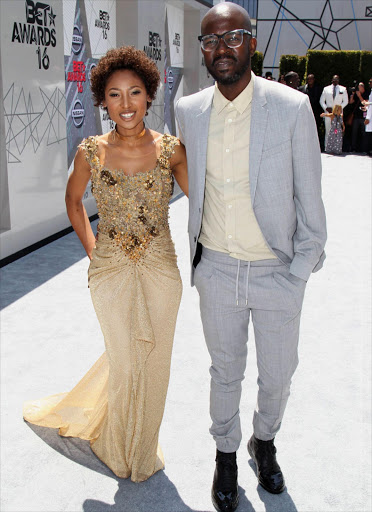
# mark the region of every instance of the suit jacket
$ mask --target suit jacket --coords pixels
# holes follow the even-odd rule
[[[320,104],[325,112],[327,107],[332,109],[334,105],[341,105],[343,109],[348,105],[348,96],[346,88],[342,86],[338,85],[336,89],[336,95],[333,100],[333,84],[328,86],[324,87],[320,100]]]
[[[308,95],[310,102],[315,118],[318,123],[323,120],[320,116],[321,112],[322,114],[322,109],[320,105],[320,99],[322,92],[321,87],[316,83],[314,83],[313,87],[310,88],[307,84],[300,86],[298,90],[303,93]]]
[[[307,96],[284,85],[252,75],[254,82],[251,117],[249,171],[251,199],[254,212],[266,242],[279,259],[289,266],[291,273],[307,281],[311,272],[321,268],[325,255],[323,251],[326,239],[326,229],[325,214],[321,196],[321,157],[316,127],[309,100]],[[189,232],[191,267],[191,284],[193,285],[193,264],[202,222],[204,199],[209,122],[214,88],[210,87],[193,95],[181,98],[176,104],[176,117],[179,128],[179,135],[186,148],[188,162],[189,184]]]

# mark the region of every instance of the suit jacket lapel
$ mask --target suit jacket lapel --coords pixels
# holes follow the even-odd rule
[[[250,139],[249,162],[250,189],[252,205],[254,204],[256,189],[262,154],[264,140],[267,129],[268,115],[268,111],[266,99],[264,79],[253,77],[255,81],[252,102],[251,116]]]
[[[210,87],[206,96],[200,108],[200,112],[196,117],[195,131],[197,135],[197,142],[198,147],[196,153],[198,160],[196,168],[200,169],[201,173],[197,176],[199,187],[199,204],[203,204],[204,199],[207,155],[208,136],[211,108],[214,91],[214,87]]]

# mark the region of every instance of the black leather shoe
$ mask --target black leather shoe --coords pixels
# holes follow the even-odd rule
[[[212,503],[218,512],[232,512],[236,510],[239,502],[237,475],[236,452],[230,453],[224,453],[217,450],[216,459],[216,470],[215,468],[211,497],[212,495]]]
[[[285,488],[285,484],[283,475],[279,465],[276,459],[276,449],[274,445],[274,440],[264,441],[257,439],[253,434],[248,443],[248,450],[249,454],[255,463],[256,464],[258,481],[264,489],[271,493],[276,494],[283,492]]]

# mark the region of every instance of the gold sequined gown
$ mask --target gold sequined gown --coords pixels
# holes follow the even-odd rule
[[[118,477],[131,479],[137,482],[145,480],[165,465],[158,443],[159,430],[163,414],[169,378],[171,353],[176,319],[180,301],[182,286],[168,224],[168,206],[172,191],[172,174],[168,162],[179,139],[165,134],[161,141],[161,151],[155,169],[129,176],[120,171],[108,170],[100,164],[97,154],[97,141],[95,137],[86,138],[81,144],[91,168],[92,191],[97,203],[99,216],[99,233],[88,273],[92,301],[104,336],[106,351],[71,392],[28,403],[24,407],[24,419],[37,425],[58,428],[60,435],[77,437],[90,440],[92,450]]]

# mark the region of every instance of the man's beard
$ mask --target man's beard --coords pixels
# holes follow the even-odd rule
[[[215,79],[218,84],[225,85],[230,85],[235,83],[238,82],[248,69],[250,68],[251,60],[249,57],[246,63],[241,65],[232,76],[222,77],[217,76],[214,72],[213,69],[207,68],[211,76]],[[235,57],[232,59],[236,61]],[[216,62],[214,60],[213,64]],[[218,58],[217,61],[219,60]]]

